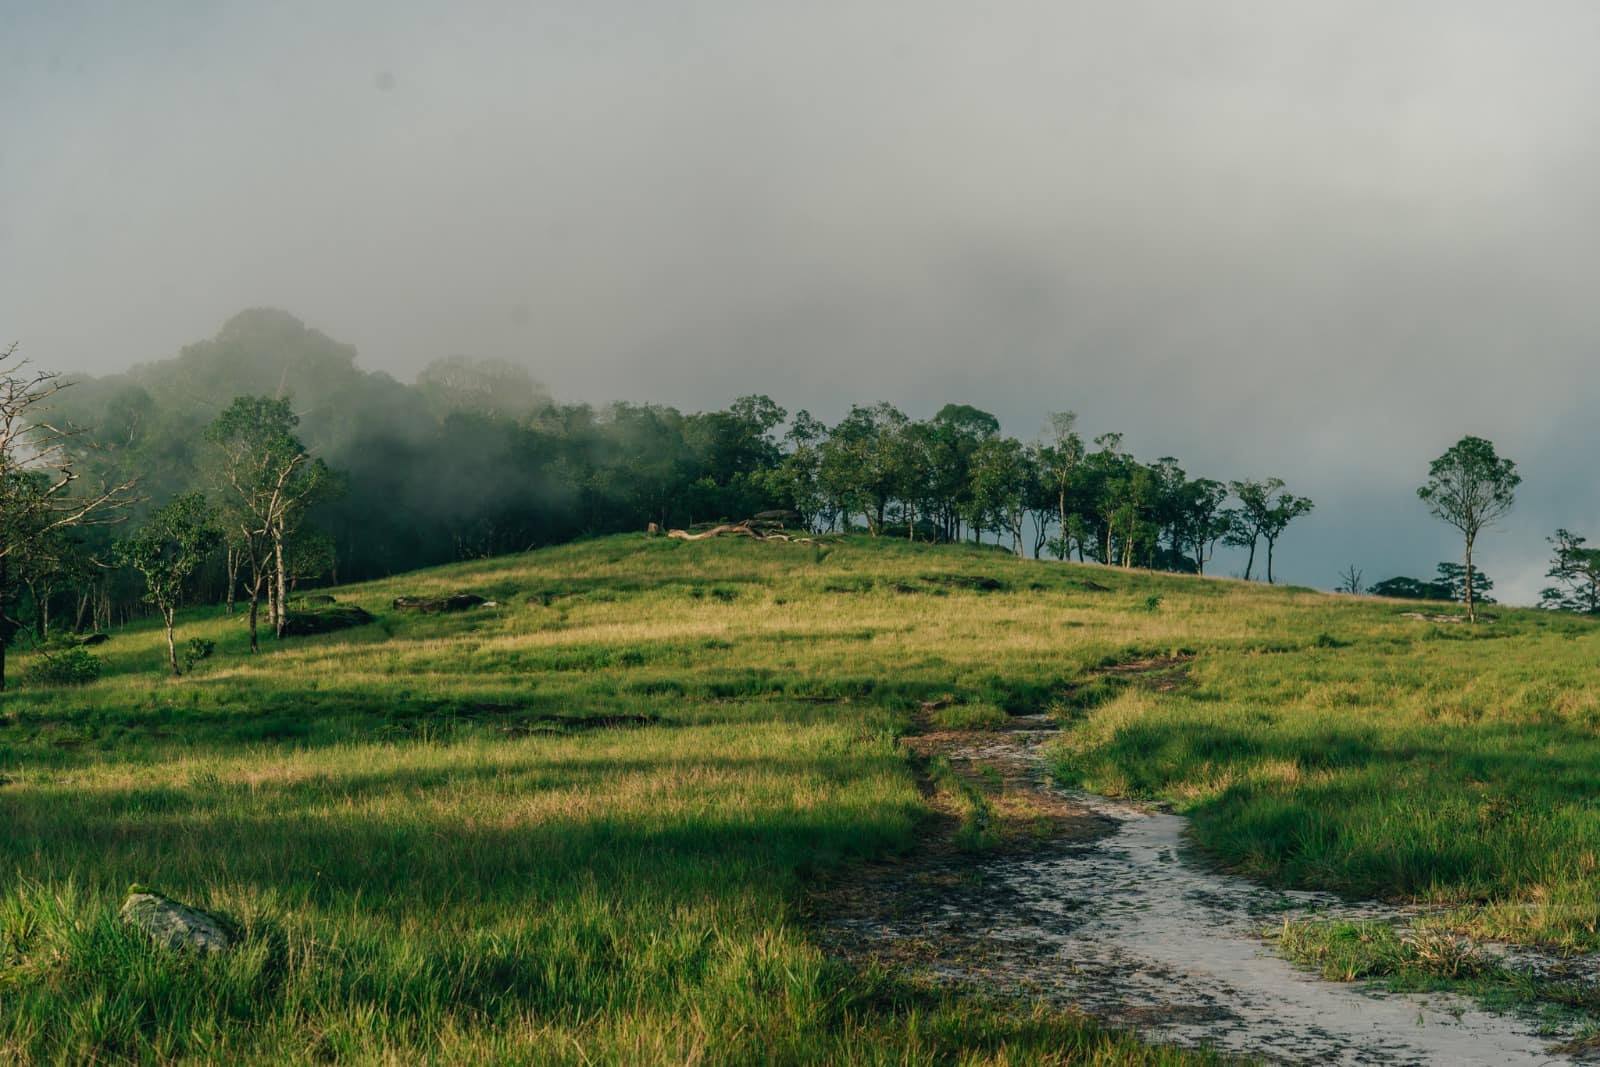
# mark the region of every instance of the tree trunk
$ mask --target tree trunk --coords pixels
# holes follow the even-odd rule
[[[258,632],[258,619],[260,598],[265,575],[258,573],[254,576],[250,594],[248,616],[249,644],[251,653],[259,653]]]
[[[1070,555],[1070,544],[1067,539],[1068,533],[1067,513],[1065,503],[1065,486],[1063,482],[1058,488],[1058,511],[1061,531],[1062,545],[1057,554],[1058,561]]]
[[[6,675],[6,654],[9,635],[6,628],[5,611],[5,594],[8,587],[9,574],[8,569],[8,558],[0,555],[0,692],[5,691]]]
[[[241,553],[238,548],[230,546],[226,551],[226,562],[225,567],[227,579],[226,612],[229,616],[234,614],[237,587],[241,562]]]
[[[1475,624],[1476,620],[1475,610],[1472,562],[1473,539],[1469,537],[1465,541],[1466,591],[1466,600],[1469,622]]]
[[[1253,567],[1253,563],[1256,549],[1256,542],[1253,537],[1249,547],[1249,555],[1247,561],[1247,565],[1244,574],[1244,580],[1250,580]]]
[[[286,571],[283,550],[283,531],[281,525],[274,533],[275,597],[274,628],[276,638],[283,638],[287,612],[287,590]]]
[[[1267,580],[1269,584],[1274,584],[1273,565],[1273,559],[1275,542],[1274,538],[1269,537],[1267,540],[1267,555],[1266,559],[1267,575]]]
[[[175,650],[174,627],[175,608],[165,606],[160,609],[165,625],[165,633],[170,663],[174,677],[182,676]]]

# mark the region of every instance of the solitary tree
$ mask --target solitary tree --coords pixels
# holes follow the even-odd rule
[[[197,491],[178,497],[159,509],[139,531],[116,545],[119,561],[143,574],[147,589],[145,600],[156,607],[164,622],[170,664],[174,677],[181,674],[174,638],[175,613],[182,600],[188,580],[221,540],[221,534],[215,524],[215,511]]]
[[[1513,461],[1498,457],[1491,442],[1475,436],[1465,436],[1430,464],[1428,482],[1417,490],[1419,498],[1428,506],[1432,514],[1459,530],[1464,537],[1465,597],[1470,622],[1476,622],[1472,558],[1475,541],[1482,530],[1491,526],[1509,511],[1514,501],[1514,490],[1521,480]]]
[[[1339,583],[1336,587],[1336,591],[1358,596],[1362,594],[1364,588],[1362,580],[1363,573],[1352,561],[1345,570],[1339,574]]]
[[[0,352],[0,690],[4,690],[6,644],[11,632],[4,613],[25,561],[39,556],[65,529],[94,522],[114,521],[116,512],[131,503],[132,480],[81,490],[71,463],[70,447],[76,434],[72,428],[55,422],[49,415],[50,400],[67,385],[57,373],[30,369],[26,360],[18,359],[14,343]]]

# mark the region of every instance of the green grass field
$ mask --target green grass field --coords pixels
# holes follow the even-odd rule
[[[1069,1018],[935,990],[912,975],[859,972],[826,958],[805,918],[806,889],[845,865],[913,848],[927,808],[897,740],[921,700],[947,699],[950,725],[983,726],[1012,711],[1051,710],[1068,725],[1055,752],[1063,779],[1098,790],[1162,798],[1193,817],[1197,843],[1222,864],[1265,881],[1451,905],[1450,929],[1589,951],[1600,945],[1600,901],[1593,889],[1600,837],[1600,688],[1593,677],[1600,632],[1587,620],[1509,609],[1476,629],[1402,619],[1398,603],[1014,559],[994,550],[851,540],[837,545],[665,541],[626,536],[453,567],[334,592],[380,616],[370,627],[247,651],[242,622],[209,609],[184,616],[178,636],[214,639],[218,652],[183,680],[165,678],[160,630],[132,627],[101,648],[106,675],[83,688],[15,687],[0,710],[0,1061],[935,1063],[1191,1062]],[[116,919],[126,886],[137,881],[228,916],[245,934],[237,952],[204,961],[157,951]],[[389,611],[392,597],[460,589],[499,603],[458,615],[419,617]],[[1171,654],[1194,657],[1178,684],[1159,692],[1094,668]]]

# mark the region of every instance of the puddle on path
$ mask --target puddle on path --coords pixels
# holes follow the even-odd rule
[[[1052,726],[1043,716],[1017,720],[1021,728],[988,734],[934,734],[908,740],[925,755],[945,754],[957,768],[975,763],[995,768],[1009,782],[1024,779],[1096,831],[1065,835],[1025,854],[975,859],[947,853],[872,873],[829,926],[843,952],[916,962],[941,977],[985,990],[1048,999],[1162,1043],[1201,1046],[1272,1061],[1296,1063],[1497,1065],[1568,1063],[1523,1019],[1481,1011],[1464,999],[1442,994],[1381,994],[1313,977],[1272,954],[1261,933],[1289,918],[1405,918],[1407,911],[1374,903],[1353,904],[1329,895],[1275,890],[1204,869],[1182,855],[1183,819],[1101,797],[1049,787],[1039,746]]]

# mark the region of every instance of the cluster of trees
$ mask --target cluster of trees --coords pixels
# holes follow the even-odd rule
[[[1498,455],[1491,441],[1467,435],[1430,464],[1428,481],[1416,491],[1433,515],[1460,531],[1463,537],[1463,563],[1440,562],[1435,579],[1426,582],[1401,575],[1371,586],[1371,594],[1412,599],[1454,601],[1466,604],[1469,619],[1476,621],[1476,603],[1494,603],[1486,594],[1494,584],[1472,562],[1477,537],[1509,513],[1521,478],[1513,461]],[[1563,528],[1547,539],[1555,550],[1547,575],[1556,583],[1542,590],[1540,607],[1600,616],[1600,549],[1586,548],[1587,539]],[[1341,579],[1341,589],[1360,594],[1360,572],[1352,565]]]
[[[99,629],[152,609],[170,620],[177,600],[247,601],[253,647],[259,613],[280,634],[297,584],[361,579],[611,532],[738,519],[781,508],[815,531],[852,529],[925,540],[991,539],[1020,553],[1203,573],[1220,543],[1245,550],[1248,578],[1261,560],[1271,582],[1277,546],[1288,524],[1313,506],[1274,478],[1229,482],[1190,477],[1171,456],[1146,464],[1123,449],[1119,433],[1083,441],[1069,412],[1053,415],[1042,438],[1028,443],[1003,434],[995,416],[966,405],[950,405],[917,421],[888,404],[855,407],[831,428],[802,410],[792,416],[766,396],[742,397],[724,410],[687,414],[655,404],[558,404],[514,364],[450,357],[430,365],[412,386],[356,367],[354,352],[281,311],[258,309],[236,315],[214,338],[185,348],[176,358],[100,379],[20,374],[0,364],[0,386],[13,389],[10,436],[0,439],[6,529],[31,528],[0,543],[0,650],[21,626],[42,640],[51,629]],[[32,491],[40,500],[37,519],[19,504]]]
[[[1409,599],[1466,603],[1468,585],[1465,565],[1453,562],[1439,562],[1435,577],[1427,581],[1405,576],[1397,576],[1375,583],[1366,591],[1375,596]],[[1471,584],[1475,604],[1495,603],[1487,594],[1493,587],[1493,581],[1480,570],[1474,567]],[[1362,589],[1351,590],[1358,593]]]
[[[1267,579],[1272,580],[1275,548],[1289,523],[1312,509],[1312,501],[1287,492],[1280,478],[1229,482],[1189,477],[1173,456],[1146,464],[1122,449],[1120,433],[1101,434],[1090,448],[1075,428],[1076,416],[1068,411],[1051,415],[1044,436],[1029,443],[1002,434],[996,417],[967,405],[947,405],[928,420],[913,420],[892,405],[856,406],[832,429],[802,411],[791,422],[781,460],[766,478],[774,497],[795,510],[810,528],[830,530],[860,525],[873,534],[950,541],[989,537],[1022,555],[1027,553],[1202,574],[1220,543],[1248,550],[1245,578],[1254,572],[1258,548],[1264,548]]]
[[[153,609],[169,621],[182,598],[246,603],[253,648],[261,612],[281,636],[297,584],[361,579],[611,532],[710,523],[785,509],[813,531],[853,529],[928,541],[989,540],[1021,554],[1204,574],[1220,544],[1241,550],[1247,580],[1260,564],[1269,583],[1285,529],[1314,506],[1277,480],[1191,478],[1173,456],[1142,462],[1111,432],[1085,442],[1070,411],[1053,414],[1035,441],[1006,436],[993,414],[955,403],[920,421],[887,404],[855,406],[833,427],[760,396],[742,397],[724,410],[686,414],[663,405],[618,403],[603,408],[555,402],[515,365],[453,357],[432,363],[411,386],[355,367],[355,352],[280,311],[256,309],[232,318],[215,338],[187,347],[176,358],[96,380],[32,371],[11,350],[0,354],[0,687],[6,643],[23,627],[42,640],[53,629],[97,629]],[[1433,462],[1420,499],[1464,536],[1464,558],[1426,582],[1398,576],[1371,588],[1374,593],[1463,601],[1471,614],[1492,584],[1472,563],[1476,536],[1509,511],[1519,476],[1487,441],[1469,436]],[[1546,605],[1600,615],[1600,551],[1561,529]],[[1358,571],[1344,581],[1359,592]]]

